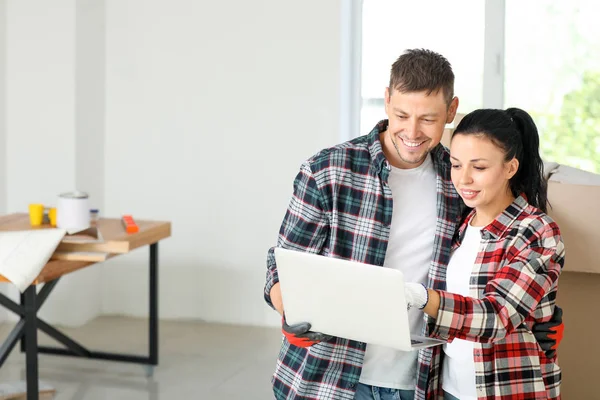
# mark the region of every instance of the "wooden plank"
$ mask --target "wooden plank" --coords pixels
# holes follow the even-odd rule
[[[138,233],[128,234],[125,230],[120,219],[110,219],[102,218],[96,223],[104,239],[103,243],[67,243],[63,242],[58,246],[57,251],[64,252],[93,252],[116,253],[125,253],[142,246],[154,243],[171,236],[171,222],[141,220],[136,222],[140,228]],[[34,228],[30,226],[28,214],[22,213],[0,216],[0,231],[30,230],[33,229],[49,229],[49,224]]]
[[[108,253],[94,252],[83,252],[79,251],[75,252],[67,252],[57,251],[52,255],[51,259],[54,260],[82,261],[86,261],[101,262],[106,260],[112,256]]]
[[[102,218],[96,223],[103,237],[104,243],[61,243],[54,254],[33,283],[38,284],[48,282],[67,274],[102,261],[102,255],[92,253],[108,253],[107,258],[128,252],[139,247],[152,244],[171,236],[171,222],[135,220],[140,229],[138,233],[128,234],[125,230],[120,219],[108,219]],[[22,213],[0,216],[0,231],[10,231],[40,229],[52,228],[48,225],[34,228],[30,226],[28,214]],[[10,282],[4,276],[0,275],[0,282]]]
[[[47,263],[33,283],[35,285],[51,281],[69,273],[96,263],[97,262],[81,261],[52,260]],[[0,276],[0,282],[10,282],[8,279],[1,275]]]
[[[23,381],[0,383],[0,400],[26,400],[27,396],[27,384],[25,380],[21,380]],[[53,399],[56,392],[56,390],[51,386],[40,380],[39,385],[39,400],[49,400]]]
[[[51,281],[60,277],[67,274],[88,266],[95,264],[95,262],[81,261],[74,261],[54,260],[49,261],[41,272],[37,279],[37,284]]]

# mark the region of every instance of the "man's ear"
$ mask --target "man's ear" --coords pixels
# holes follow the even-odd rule
[[[451,102],[448,108],[447,118],[446,122],[447,124],[452,123],[456,115],[459,103],[459,101],[458,97],[454,97]]]
[[[385,108],[385,112],[389,115],[388,110],[389,112],[390,97],[391,95],[389,87],[386,87],[385,90],[384,104]]]

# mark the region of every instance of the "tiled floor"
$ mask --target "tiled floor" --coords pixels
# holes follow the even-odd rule
[[[270,382],[281,339],[280,331],[275,329],[212,324],[197,322],[166,322],[160,322],[160,350],[159,365],[154,371],[153,378],[146,378],[145,371],[140,365],[44,355],[40,355],[40,379],[57,389],[55,400],[163,400],[186,399],[273,399]],[[147,353],[147,321],[142,319],[111,317],[101,317],[77,329],[60,329],[65,333],[91,350],[126,352],[143,355]],[[0,382],[9,382],[24,379],[26,361],[17,346],[0,370]],[[0,338],[5,339],[12,326],[5,324],[0,326]],[[40,336],[40,344],[54,344],[50,338]]]

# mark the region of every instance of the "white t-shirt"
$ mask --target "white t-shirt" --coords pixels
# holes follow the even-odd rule
[[[406,282],[426,283],[433,252],[437,214],[436,176],[430,155],[421,165],[413,169],[400,169],[391,167],[388,183],[393,195],[393,209],[389,240],[385,259],[384,266],[402,271]],[[417,351],[405,352],[382,346],[368,344],[359,381],[364,384],[395,389],[414,390],[416,385]],[[410,327],[413,334],[421,334],[423,323],[423,312],[412,308],[409,312]]]
[[[474,347],[474,342],[459,339],[455,339],[450,343],[443,345],[445,356],[442,371],[442,382],[443,390],[462,400],[477,400],[474,359],[473,351]],[[469,296],[470,280],[481,242],[481,227],[475,227],[468,225],[461,244],[451,255],[446,275],[447,292]]]

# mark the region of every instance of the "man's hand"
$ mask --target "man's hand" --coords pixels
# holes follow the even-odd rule
[[[273,285],[270,291],[269,295],[271,299],[271,302],[280,315],[284,316],[284,311],[282,299],[280,285],[278,281],[277,283]]]
[[[556,305],[551,320],[545,323],[535,324],[533,326],[532,331],[541,348],[545,351],[547,358],[554,358],[556,355],[556,351],[563,337],[564,325],[562,321],[562,309],[557,306]]]
[[[289,343],[298,347],[306,348],[320,342],[330,340],[332,336],[317,332],[310,332],[311,324],[307,322],[292,325],[288,325],[284,315],[282,319],[282,331]]]

